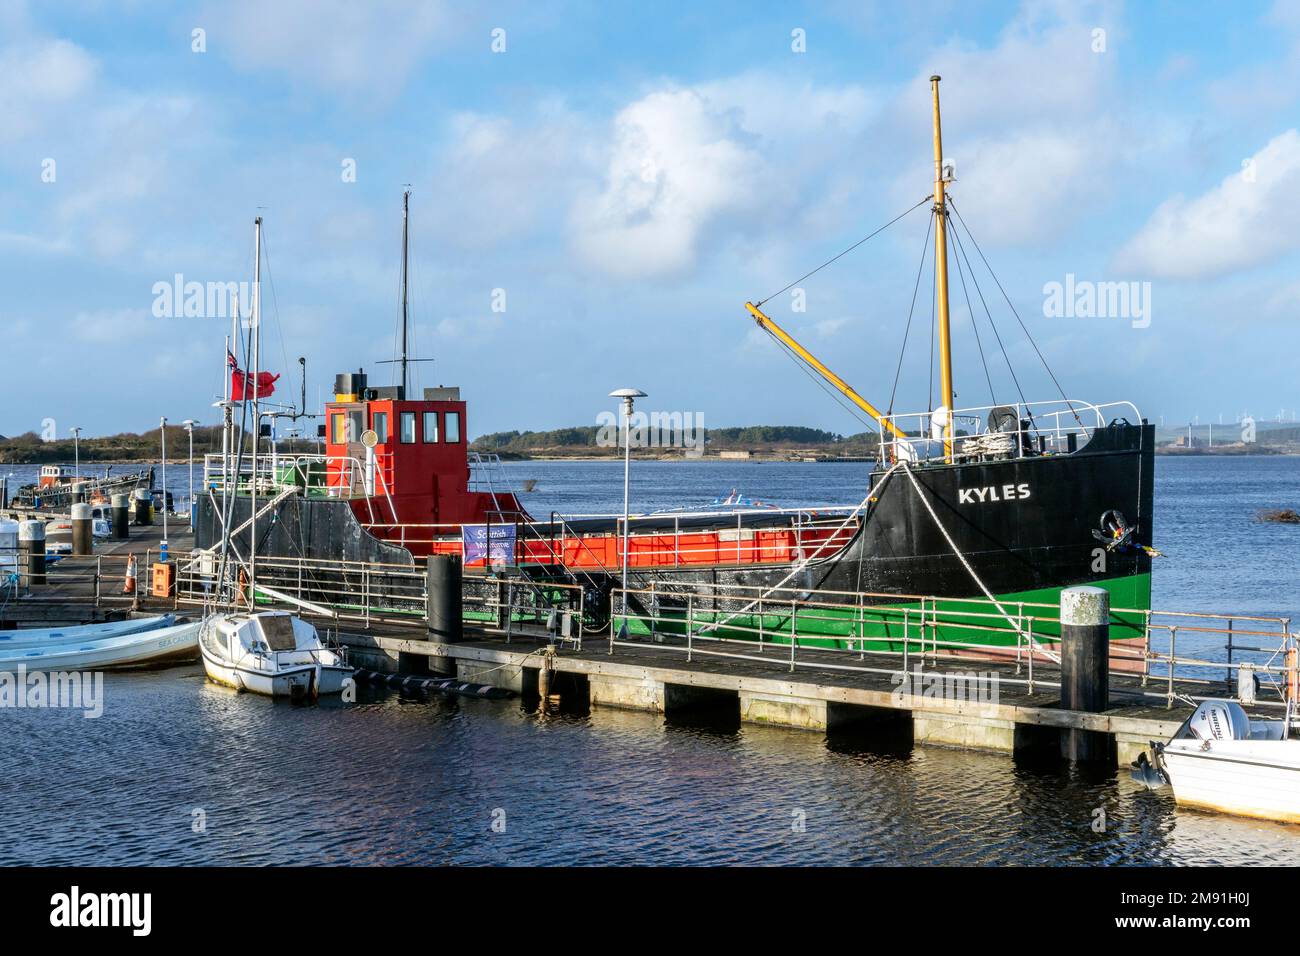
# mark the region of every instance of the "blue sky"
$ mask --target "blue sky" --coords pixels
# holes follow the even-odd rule
[[[1014,304],[1070,396],[1098,402],[1131,400],[1153,420],[1265,418],[1300,407],[1296,381],[1300,180],[1300,4],[1099,3],[535,4],[279,2],[0,2],[0,317],[11,361],[0,434],[80,425],[90,434],[151,428],[160,416],[211,420],[222,379],[224,317],[155,317],[155,282],[249,280],[254,215],[265,216],[269,275],[263,294],[265,360],[297,394],[297,356],[307,356],[312,406],[340,371],[361,366],[385,383],[397,316],[401,189],[412,184],[412,292],[421,385],[459,384],[470,403],[470,433],[594,423],[612,388],[632,384],[650,393],[650,409],[703,413],[706,424],[800,423],[848,433],[863,429],[752,326],[742,304],[769,295],[930,193],[929,74],[942,73],[946,152],[958,169],[952,195]],[[785,294],[768,311],[870,399],[889,401],[926,225],[923,209],[803,284],[806,312]],[[996,400],[1015,396],[973,286],[974,329],[955,273],[952,296],[958,406],[990,404],[979,344],[987,351]],[[1075,281],[1150,283],[1149,320],[1044,316],[1045,285]],[[1026,398],[1050,399],[1057,393],[988,274],[976,273]],[[922,291],[894,409],[929,406],[928,298]],[[493,52],[493,30],[504,30],[505,51]]]

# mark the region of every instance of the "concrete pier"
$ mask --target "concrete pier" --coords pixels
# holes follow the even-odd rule
[[[909,737],[915,745],[951,747],[1007,754],[1058,752],[1061,731],[1075,729],[1095,733],[1115,743],[1107,750],[1126,765],[1153,740],[1167,740],[1184,720],[1186,707],[1165,708],[1163,701],[1142,697],[1140,677],[1116,676],[1123,690],[1112,689],[1110,706],[1101,714],[1064,710],[1055,687],[1031,691],[1022,685],[1003,686],[993,699],[953,700],[900,692],[898,675],[888,673],[889,657],[875,662],[882,668],[874,673],[809,667],[791,675],[780,648],[769,660],[687,659],[664,644],[620,645],[611,656],[605,643],[595,642],[590,647],[558,646],[550,660],[553,686],[584,688],[590,710],[630,710],[671,717],[702,709],[734,714],[739,722],[830,734],[851,724],[861,724],[867,733]],[[507,688],[521,694],[538,690],[538,671],[548,636],[540,627],[535,634],[506,636],[466,627],[463,642],[452,644],[424,640],[424,629],[392,627],[383,632],[341,633],[341,640],[369,660],[387,660],[392,671],[400,654],[421,653],[454,662],[456,676],[468,681]],[[980,669],[1014,676],[1014,662],[980,663]],[[970,663],[953,662],[948,666],[969,670]],[[844,660],[832,655],[827,663]]]

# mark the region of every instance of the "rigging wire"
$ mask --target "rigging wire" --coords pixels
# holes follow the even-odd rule
[[[973,266],[965,249],[958,230],[953,230],[953,235],[960,257],[965,258],[968,271],[971,275],[971,281],[975,288],[984,308],[988,323],[994,334],[1022,404],[1026,407],[1027,414],[1033,420],[1033,414],[1028,407],[1028,403],[1002,339],[974,272]]]
[[[262,231],[262,247],[271,294],[276,329],[282,355],[283,368],[286,372],[290,367],[287,355],[282,325],[278,311],[278,301],[276,296],[274,282],[271,270],[266,228],[264,221]],[[260,325],[261,317],[259,313],[258,320]]]
[[[755,306],[759,308],[766,302],[775,297],[784,293],[839,259],[891,226],[932,199],[933,195],[926,197],[919,202],[841,252],[776,292],[757,302]]]
[[[921,256],[914,285],[914,289],[900,352],[896,373],[887,408],[887,414],[892,414],[896,394],[901,375],[901,371],[908,342],[917,298],[919,291],[919,285],[930,246],[930,237],[934,222],[934,210],[928,221],[926,234],[923,243]]]
[[[803,360],[785,343],[775,336],[770,330],[763,330],[780,346],[782,350],[800,370],[824,392],[845,410],[852,417],[870,429],[879,429],[879,423],[863,416],[858,408],[845,400],[843,396],[836,390],[831,388],[820,376],[814,375]]]
[[[957,215],[958,219],[1003,296],[1045,369],[1077,423],[1082,426],[1083,422],[1071,403],[1038,346],[992,268],[961,214],[953,202],[953,208]]]
[[[966,281],[965,272],[962,267],[961,255],[954,257],[971,321],[977,344],[977,349],[979,353],[989,389],[991,403],[994,407],[998,404],[987,361],[982,345],[982,340],[978,328],[977,317],[973,310]]]

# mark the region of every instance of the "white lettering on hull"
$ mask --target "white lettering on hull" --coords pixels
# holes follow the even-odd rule
[[[973,488],[963,488],[958,490],[960,505],[973,504],[994,503],[1017,500],[1023,500],[1031,497],[1031,490],[1027,483],[1007,484],[999,486],[988,486]]]

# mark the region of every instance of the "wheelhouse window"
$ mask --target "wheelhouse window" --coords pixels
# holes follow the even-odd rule
[[[444,440],[448,443],[460,443],[461,437],[460,416],[458,412],[447,412],[444,417],[445,419],[445,436]]]
[[[403,443],[416,443],[416,419],[415,412],[411,411],[404,411],[400,413],[399,421],[400,425],[400,441]]]
[[[388,440],[388,414],[385,412],[374,412],[372,415],[372,429],[376,432],[378,443],[386,443]]]
[[[331,416],[332,422],[332,443],[337,444],[345,444],[348,442],[347,413],[338,413]]]
[[[423,413],[423,443],[436,443],[438,440],[438,413],[435,411],[427,411]]]

